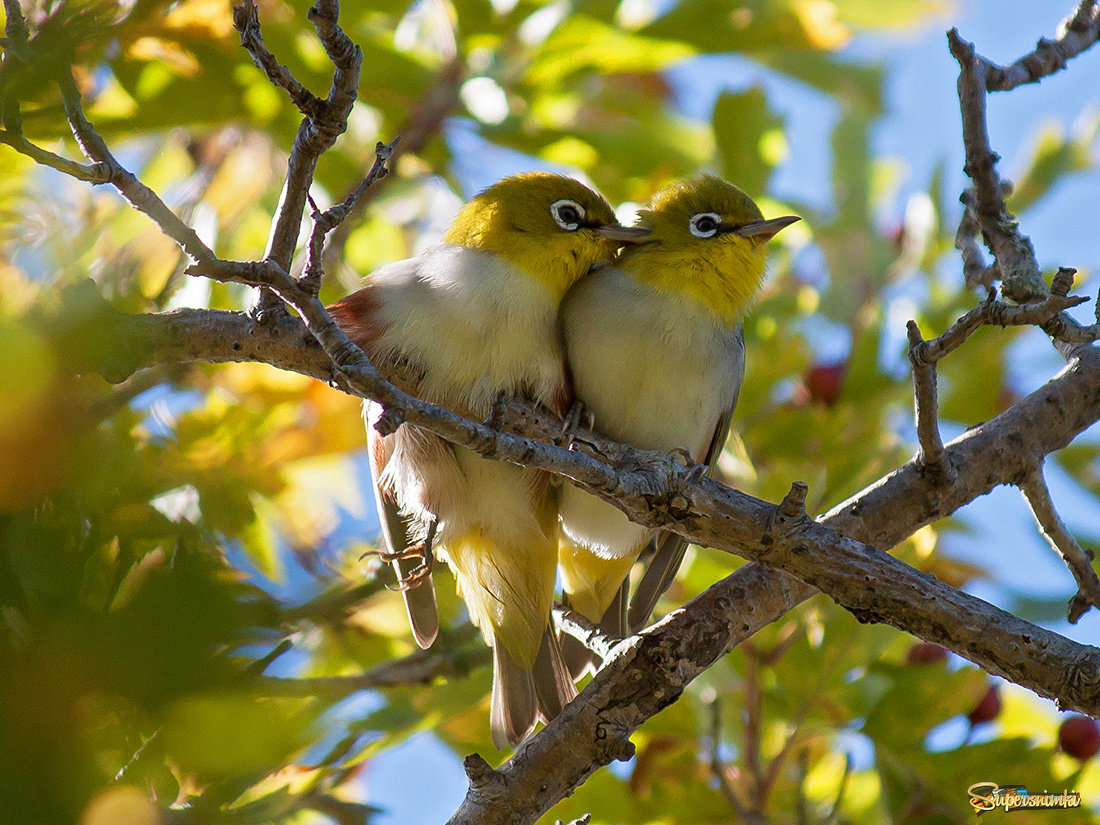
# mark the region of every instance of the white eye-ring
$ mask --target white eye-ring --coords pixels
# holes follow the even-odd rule
[[[586,214],[585,209],[575,201],[568,199],[560,199],[552,204],[550,208],[552,216],[559,226],[566,230],[573,231],[578,230]]]
[[[699,213],[690,217],[689,224],[689,229],[694,236],[702,238],[708,238],[716,235],[720,227],[721,219],[719,215],[714,213]]]

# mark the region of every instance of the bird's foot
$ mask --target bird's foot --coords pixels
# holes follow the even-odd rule
[[[595,413],[589,409],[579,400],[574,400],[565,416],[560,434],[558,439],[567,449],[571,449],[582,426],[589,433],[593,432],[595,425]]]
[[[483,423],[487,426],[494,430],[500,430],[503,426],[506,405],[510,399],[507,393],[502,389],[496,396],[493,402],[489,415]]]
[[[388,589],[397,592],[406,592],[422,585],[426,581],[430,581],[433,567],[431,552],[424,554],[424,545],[418,545],[409,549],[410,553],[406,558],[416,558],[414,551],[420,551],[420,562],[410,570],[403,571],[395,566],[398,578],[395,585],[387,585]]]
[[[698,483],[709,472],[709,466],[704,463],[699,463],[695,461],[694,457],[688,449],[680,447],[671,450],[670,453],[682,459],[688,469],[686,479],[690,483]]]

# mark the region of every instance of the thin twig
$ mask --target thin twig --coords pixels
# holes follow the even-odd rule
[[[4,0],[3,4],[5,9],[6,16],[5,29],[5,36],[7,40],[7,46],[15,48],[26,45],[29,37],[29,32],[23,15],[21,6],[18,0]]]
[[[958,348],[982,325],[1006,326],[1036,325],[1045,329],[1063,310],[1088,302],[1088,298],[1082,296],[1050,295],[1040,302],[1017,306],[996,300],[996,293],[991,291],[986,300],[965,314],[950,328],[937,337],[910,347],[910,363],[922,365],[935,363]],[[1097,340],[1100,330],[1095,330],[1091,327],[1077,327],[1078,330],[1096,332],[1088,340]]]
[[[991,149],[986,121],[986,97],[988,62],[976,55],[973,44],[964,41],[955,28],[948,33],[950,51],[960,65],[958,85],[966,162],[964,170],[974,183],[976,215],[986,243],[992,251],[1001,272],[1006,295],[1019,303],[1043,299],[1046,291],[1030,240],[1020,232],[1005,204],[1000,181],[994,166],[999,158]]]
[[[1094,45],[1100,37],[1100,19],[1095,0],[1082,0],[1074,13],[1060,24],[1056,40],[1041,38],[1035,50],[1006,67],[1001,67],[988,61],[986,88],[990,91],[1007,91],[1022,85],[1036,82],[1064,68],[1068,61]]]
[[[123,167],[112,154],[104,141],[84,115],[80,95],[70,67],[59,73],[57,81],[62,95],[65,113],[74,137],[84,154],[91,160],[104,168],[107,179],[134,208],[148,216],[196,262],[213,259],[214,254],[193,229],[181,220],[152,189],[146,186],[131,172]]]
[[[328,108],[336,112],[349,112],[357,96],[362,54],[361,50],[346,34],[338,24],[339,4],[336,0],[318,0],[307,12],[307,17],[314,25],[319,39],[335,69],[334,75],[327,102]],[[342,127],[337,134],[344,132]]]
[[[234,26],[240,34],[241,45],[247,50],[257,68],[264,72],[272,84],[285,90],[298,110],[308,117],[319,118],[323,115],[324,102],[312,93],[292,75],[290,71],[279,62],[263,42],[256,4],[253,0],[245,0],[241,5],[233,7],[233,20]]]
[[[336,59],[333,78],[328,97],[315,116],[306,113],[300,125],[289,156],[283,189],[265,257],[283,271],[289,274],[309,191],[319,157],[330,148],[346,129],[348,116],[357,96],[362,54],[358,47],[351,43],[338,25],[339,4],[333,0],[321,0],[311,11],[310,16],[327,51]],[[262,290],[253,312],[260,321],[284,310],[279,299],[268,290]]]
[[[762,748],[764,722],[763,715],[763,689],[761,683],[762,655],[755,644],[750,640],[742,644],[746,665],[743,694],[744,700],[742,711],[744,775],[749,786],[748,791],[750,798],[748,805],[750,821],[766,822],[765,815],[769,793],[768,771],[764,763]]]
[[[395,132],[400,138],[400,143],[395,147],[392,158],[394,163],[401,155],[418,153],[432,139],[439,134],[447,117],[460,105],[460,91],[466,72],[466,64],[464,58],[458,57],[446,64],[432,80],[422,98],[413,105],[410,113]],[[336,230],[329,245],[330,250],[340,250],[356,221],[345,221]],[[357,202],[349,217],[358,216],[383,188],[375,187]]]
[[[1100,579],[1091,564],[1091,554],[1080,546],[1059,515],[1053,503],[1040,466],[1018,485],[1026,499],[1042,532],[1052,547],[1062,558],[1078,583],[1078,591],[1068,604],[1067,619],[1074,624],[1091,606],[1100,608]]]
[[[58,155],[35,145],[25,139],[21,133],[16,133],[9,129],[0,130],[0,142],[10,146],[18,152],[29,157],[38,163],[54,169],[79,180],[91,183],[95,185],[111,182],[111,171],[106,165],[97,163],[85,165]],[[10,100],[8,103],[14,105]]]
[[[303,288],[315,294],[319,291],[323,274],[323,252],[327,235],[347,218],[358,201],[373,184],[386,176],[389,171],[385,163],[391,158],[400,139],[398,136],[389,144],[377,143],[375,149],[375,161],[366,177],[344,200],[323,212],[318,211],[310,199],[313,225],[308,246],[307,259],[303,274],[299,281]]]
[[[67,160],[37,147],[26,141],[19,130],[18,111],[14,101],[5,101],[5,131],[0,134],[0,141],[50,167],[79,179],[94,183],[111,183],[134,208],[150,217],[166,235],[176,241],[193,260],[198,261],[213,258],[213,253],[201,240],[192,228],[185,223],[162,201],[160,197],[120,164],[84,114],[79,90],[73,77],[71,65],[51,72],[61,92],[65,115],[75,140],[92,164],[87,166]],[[6,34],[14,42],[26,43],[26,25],[16,0],[4,0],[7,15]],[[26,47],[24,58],[31,66],[42,63],[42,58]]]
[[[914,405],[919,448],[917,459],[919,463],[933,472],[951,472],[951,468],[943,464],[944,447],[938,424],[937,372],[935,361],[923,361],[919,356],[921,345],[925,343],[914,320],[907,322],[908,342],[908,356],[911,364],[914,388]]]
[[[555,626],[562,632],[580,641],[586,648],[594,653],[602,660],[607,660],[612,654],[613,648],[622,641],[608,634],[596,624],[574,610],[555,608],[554,613]]]
[[[837,789],[837,793],[831,809],[824,819],[822,825],[831,825],[836,822],[847,786],[850,779],[853,767],[851,753],[845,752],[845,763],[843,773]]]
[[[987,265],[977,238],[981,231],[975,209],[975,197],[973,189],[967,189],[960,197],[960,201],[965,207],[955,236],[955,246],[960,252],[963,263],[963,270],[966,287],[971,290],[981,286],[992,288],[994,281],[1000,279],[1000,273],[995,263],[991,266]]]
[[[383,663],[362,673],[348,676],[287,678],[260,676],[250,683],[260,692],[268,695],[313,696],[346,696],[361,690],[401,687],[429,684],[438,679],[457,679],[465,677],[473,670],[488,665],[491,659],[491,650],[482,644],[471,644],[479,632],[470,623],[459,634],[452,634],[448,644],[441,644],[442,638],[429,650],[419,650],[408,656]]]

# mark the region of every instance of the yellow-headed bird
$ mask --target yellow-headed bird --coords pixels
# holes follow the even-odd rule
[[[382,371],[398,366],[419,378],[413,390],[418,396],[476,420],[487,418],[497,398],[525,396],[561,412],[570,400],[558,316],[562,296],[594,264],[609,259],[620,241],[636,233],[619,226],[608,203],[581,183],[557,174],[530,173],[501,180],[464,205],[440,242],[417,257],[388,265],[372,273],[366,286],[329,308],[334,318]],[[551,622],[557,547],[556,502],[547,474],[487,459],[414,426],[405,425],[385,438],[368,427],[372,471],[387,548],[405,582],[406,605],[417,642],[427,648],[439,626],[430,576],[421,575],[433,546],[452,568],[471,617],[495,652],[491,726],[496,747],[519,743],[539,719],[551,719],[576,693],[564,669]]]
[[[710,465],[723,448],[744,373],[744,348],[741,319],[765,275],[765,243],[798,217],[764,219],[758,207],[741,189],[713,176],[698,176],[674,183],[654,196],[648,209],[641,211],[639,225],[653,233],[647,242],[627,248],[616,263],[599,268],[574,286],[564,300],[562,310],[567,351],[577,398],[594,416],[596,428],[608,436],[644,449],[667,451],[685,448],[696,462]],[[654,604],[676,573],[684,552],[684,542],[672,534],[656,536],[654,530],[632,523],[615,507],[571,485],[564,486],[560,507],[561,539],[559,560],[565,592],[572,607],[619,636],[646,623]],[[620,591],[635,560],[650,540],[660,541],[657,553],[632,600],[628,623]]]

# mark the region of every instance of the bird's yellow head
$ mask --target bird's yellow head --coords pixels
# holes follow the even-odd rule
[[[499,255],[527,274],[545,283],[559,300],[569,288],[595,264],[610,259],[619,245],[641,235],[640,231],[622,227],[605,199],[574,179],[548,172],[532,172],[502,179],[469,201],[454,219],[444,237],[446,243]]]
[[[738,322],[765,276],[765,243],[779,231],[800,218],[790,216],[765,220],[759,208],[743,190],[714,176],[700,175],[673,183],[653,196],[648,208],[639,212],[639,226],[651,231],[650,242],[628,250],[623,256],[622,269],[659,289],[690,295],[732,325]]]

